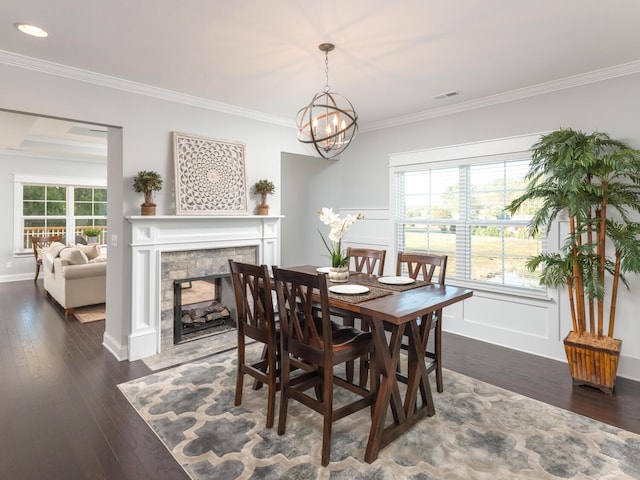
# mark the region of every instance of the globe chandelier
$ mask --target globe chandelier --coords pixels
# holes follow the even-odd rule
[[[297,137],[299,141],[310,146],[323,158],[330,159],[338,156],[347,148],[357,133],[357,113],[349,100],[340,94],[330,91],[328,75],[328,53],[335,49],[335,45],[328,43],[319,44],[319,50],[325,53],[325,85],[324,90],[315,94],[310,103],[298,111],[296,119],[298,131]]]

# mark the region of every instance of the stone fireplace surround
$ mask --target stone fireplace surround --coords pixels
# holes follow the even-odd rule
[[[162,254],[168,252],[192,252],[197,256],[202,255],[204,250],[232,249],[225,252],[237,251],[240,256],[239,261],[246,261],[247,251],[256,251],[257,263],[264,263],[270,265],[279,265],[280,257],[280,216],[248,216],[132,216],[127,218],[131,225],[132,269],[132,288],[131,333],[128,340],[128,359],[133,361],[160,353],[162,349],[162,308],[163,291]],[[215,268],[219,270],[223,268],[218,260]],[[249,250],[240,247],[256,247]]]
[[[205,249],[182,251],[162,252],[161,259],[161,352],[174,345],[174,333],[175,328],[174,309],[175,281],[196,278],[214,277],[219,275],[225,277],[220,279],[220,297],[220,301],[231,313],[232,319],[236,319],[235,299],[231,279],[225,275],[229,274],[228,258],[232,258],[237,261],[247,263],[257,263],[257,246],[242,246],[211,249]],[[214,290],[213,284],[211,286],[212,295]]]

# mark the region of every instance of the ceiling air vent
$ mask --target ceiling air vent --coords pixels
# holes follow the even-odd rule
[[[434,96],[433,99],[437,99],[437,100],[446,98],[456,96],[460,94],[458,91],[451,91],[445,93]]]

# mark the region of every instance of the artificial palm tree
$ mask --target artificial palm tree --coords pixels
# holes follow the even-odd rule
[[[608,392],[612,391],[616,372],[598,372],[600,365],[592,368],[573,364],[575,353],[566,348],[568,344],[589,344],[616,354],[615,369],[622,341],[614,339],[616,304],[620,281],[628,287],[624,273],[640,273],[640,224],[635,221],[640,213],[640,151],[632,149],[626,144],[599,132],[588,134],[570,129],[561,129],[543,136],[532,150],[532,160],[527,177],[530,186],[523,195],[513,201],[506,209],[514,215],[525,202],[541,202],[529,225],[529,233],[534,234],[544,227],[548,228],[559,215],[567,215],[570,231],[558,253],[542,253],[529,259],[526,266],[532,271],[540,269],[540,284],[549,287],[567,286],[573,330],[564,341],[575,383],[584,383],[597,386]],[[587,371],[588,378],[577,378],[573,366]],[[605,302],[610,301],[608,316],[605,320]],[[607,274],[611,275],[610,291],[605,280]],[[611,377],[603,387],[601,376]]]

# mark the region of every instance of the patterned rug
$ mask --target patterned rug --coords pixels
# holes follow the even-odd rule
[[[286,434],[277,436],[276,428],[265,429],[266,388],[256,391],[251,389],[251,379],[246,376],[243,403],[238,408],[234,406],[236,352],[227,352],[190,364],[186,364],[119,385],[121,391],[193,479],[229,480],[234,479],[330,479],[334,480],[395,479],[425,480],[444,479],[640,479],[640,436],[534,400],[450,371],[444,372],[445,393],[433,392],[437,415],[425,419],[381,451],[377,460],[369,465],[363,460],[370,422],[369,411],[365,409],[335,423],[333,428],[330,466],[320,467],[322,421],[320,415],[294,401],[290,401]],[[252,356],[258,355],[257,345],[249,349]]]

